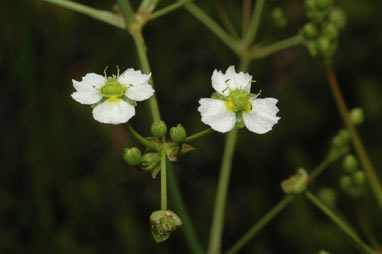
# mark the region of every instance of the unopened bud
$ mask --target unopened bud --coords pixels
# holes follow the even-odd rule
[[[359,125],[363,123],[364,121],[364,112],[362,108],[355,108],[350,111],[350,117],[352,121],[355,125]]]
[[[317,28],[313,23],[309,22],[310,23],[305,24],[303,30],[304,37],[307,39],[313,39],[317,37],[319,32]]]
[[[353,155],[349,154],[345,156],[342,162],[343,168],[346,173],[351,173],[355,172],[358,168],[358,161],[356,157]]]
[[[360,186],[364,184],[366,179],[364,171],[360,170],[359,170],[355,172],[353,176],[353,180],[355,185]]]
[[[353,184],[353,182],[352,177],[348,176],[349,175],[345,175],[340,178],[340,186],[343,190],[348,191],[352,188]]]
[[[337,39],[339,34],[338,29],[336,25],[332,23],[328,23],[324,25],[323,29],[323,33],[328,39],[333,41]]]
[[[182,125],[180,124],[179,124],[175,127],[170,128],[170,136],[171,140],[175,142],[180,143],[185,139],[187,135],[186,131]]]
[[[272,17],[277,26],[282,27],[286,26],[287,24],[287,20],[285,16],[284,12],[281,7],[277,7],[272,10]]]
[[[162,121],[155,121],[157,122],[153,122],[153,124],[151,126],[151,134],[155,137],[160,138],[166,135],[167,131],[167,127],[165,123]]]
[[[142,154],[140,150],[138,148],[134,147],[130,148],[125,148],[123,153],[123,157],[126,163],[131,166],[136,166],[140,164],[142,159]]]
[[[315,3],[316,1],[316,5],[319,9],[324,10],[325,10],[331,7],[333,3],[333,0],[316,0]]]
[[[343,11],[339,9],[334,9],[330,12],[329,17],[330,22],[337,26],[340,29],[344,27],[346,23],[346,17]]]
[[[160,156],[158,153],[154,152],[150,152],[143,155],[141,162],[141,169],[145,171],[149,171],[153,169],[159,164],[160,160]]]

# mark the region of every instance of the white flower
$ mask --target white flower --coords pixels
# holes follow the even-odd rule
[[[230,66],[224,75],[221,71],[214,70],[212,77],[212,86],[216,91],[211,98],[203,98],[199,100],[200,105],[198,109],[201,114],[201,120],[215,130],[224,133],[232,130],[235,126],[242,127],[245,125],[250,131],[260,134],[270,131],[280,118],[276,116],[279,109],[275,106],[278,100],[273,98],[267,98],[261,99],[257,98],[259,94],[255,95],[250,93],[251,88],[252,76],[244,72],[236,73],[234,66]]]
[[[94,119],[102,123],[117,124],[126,123],[129,119],[135,115],[135,101],[142,101],[151,97],[154,93],[152,86],[148,83],[151,75],[151,73],[147,75],[133,69],[128,69],[120,75],[118,67],[117,66],[118,72],[117,76],[106,77],[106,70],[104,76],[93,73],[89,73],[84,76],[81,81],[71,80],[76,91],[71,95],[73,99],[82,104],[94,105],[93,114]]]

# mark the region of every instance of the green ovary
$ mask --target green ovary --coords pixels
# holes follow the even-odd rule
[[[239,89],[232,91],[228,97],[225,103],[226,108],[232,112],[237,112],[242,111],[246,112],[250,111],[252,107],[250,103],[250,95],[247,91]]]
[[[109,78],[105,85],[100,88],[100,91],[103,96],[107,98],[116,98],[116,99],[121,97],[125,94],[127,87],[124,85],[120,84],[117,80],[113,78]]]

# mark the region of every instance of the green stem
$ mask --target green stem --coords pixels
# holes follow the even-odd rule
[[[341,149],[341,150],[334,153],[330,153],[325,159],[325,160],[321,162],[318,166],[314,168],[310,174],[309,172],[309,181],[311,182],[318,176],[326,169],[327,169],[329,165],[349,152],[349,148],[346,147],[346,148]]]
[[[142,0],[141,5],[139,7],[139,11],[142,11],[144,12],[151,11],[149,12],[153,11],[156,5],[159,0]]]
[[[181,0],[181,1],[174,3],[170,5],[152,13],[150,19],[151,20],[153,20],[162,16],[179,8],[184,6],[184,5],[189,3],[193,1],[194,0]]]
[[[210,133],[213,132],[213,129],[209,128],[209,129],[204,130],[190,136],[186,137],[184,141],[182,142],[185,143],[190,142],[194,140]]]
[[[221,238],[223,230],[224,213],[227,193],[228,186],[230,177],[230,173],[232,164],[232,160],[234,152],[235,144],[238,132],[237,127],[228,133],[225,145],[219,180],[217,190],[215,205],[214,210],[213,219],[210,233],[209,244],[207,254],[215,254],[220,253],[221,245]]]
[[[225,253],[228,254],[232,254],[236,253],[240,250],[263,228],[277,215],[285,209],[289,203],[293,200],[295,196],[286,196],[281,200],[269,211],[257,222]],[[314,168],[310,174],[310,182],[314,179],[326,169],[332,163],[341,157],[348,152],[348,149],[346,148],[334,154],[326,156],[328,157]]]
[[[301,35],[297,35],[290,38],[288,38],[265,47],[255,47],[251,50],[250,55],[253,59],[260,59],[285,49],[299,44],[303,42],[303,39]]]
[[[228,34],[213,20],[198,7],[192,3],[190,3],[185,6],[185,8],[192,14],[202,23],[208,28],[218,37],[230,48],[236,53],[238,53],[239,49],[237,41],[235,40]]]
[[[182,198],[174,171],[172,167],[171,163],[168,163],[167,172],[169,188],[169,192],[171,200],[172,205],[175,209],[180,218],[182,219],[183,225],[181,228],[184,234],[187,243],[190,249],[191,253],[195,253],[197,254],[201,253],[205,253],[195,231],[188,213]]]
[[[268,224],[271,220],[288,206],[295,197],[296,196],[286,196],[281,200],[270,210],[255,224],[225,253],[228,254],[234,254],[236,253],[246,245],[257,233]]]
[[[230,34],[234,38],[238,40],[240,37],[227,13],[223,7],[220,1],[221,0],[215,0],[214,2],[216,7],[216,11],[217,11],[222,22],[225,28]]]
[[[138,55],[141,65],[142,69],[144,73],[148,74],[151,72],[149,62],[147,57],[144,39],[142,35],[142,31],[141,30],[137,30],[132,34],[137,49]],[[160,114],[158,105],[157,100],[155,94],[149,99],[150,110],[151,108],[152,117],[153,121],[160,121]],[[150,83],[153,87],[153,80],[151,76]]]
[[[248,29],[245,39],[248,45],[251,44],[253,40],[254,40],[257,33],[260,22],[261,17],[264,7],[265,0],[257,0],[255,5],[253,13]]]
[[[129,29],[132,25],[134,23],[135,15],[130,3],[129,0],[117,0],[119,6],[124,18],[126,24],[126,28]]]
[[[344,121],[346,126],[350,133],[352,138],[354,147],[357,154],[363,167],[364,168],[373,192],[381,209],[382,209],[382,188],[381,184],[368,156],[365,149],[363,144],[353,123],[350,118],[348,110],[337,80],[335,71],[333,67],[329,67],[327,70],[327,74],[331,90],[336,102],[337,106]]]
[[[117,27],[122,29],[126,27],[123,20],[115,14],[107,11],[101,10],[96,9],[85,5],[70,1],[66,0],[43,0],[43,1],[57,5],[73,11],[75,11],[91,17],[95,19],[99,20]]]
[[[143,137],[137,132],[134,130],[132,126],[128,123],[127,122],[127,127],[131,134],[141,143],[145,146],[147,147],[155,150],[158,151],[160,150],[160,147],[156,144],[150,141]]]
[[[243,0],[242,9],[242,15],[243,19],[242,20],[242,31],[243,37],[245,36],[248,30],[248,28],[251,16],[251,0]]]
[[[167,210],[167,182],[166,159],[167,159],[166,155],[166,151],[163,149],[160,151],[161,155],[161,210]]]
[[[362,249],[367,253],[371,254],[375,254],[375,251],[370,247],[363,242],[352,228],[348,225],[339,217],[334,213],[322,202],[311,193],[311,192],[307,191],[305,194],[308,199],[318,208],[332,220],[341,230],[345,233]]]

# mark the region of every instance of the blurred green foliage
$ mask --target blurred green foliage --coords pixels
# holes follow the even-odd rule
[[[127,33],[79,14],[38,1],[2,1],[0,12],[0,25],[2,33],[0,41],[0,130],[1,134],[0,191],[0,253],[187,253],[187,248],[181,232],[175,232],[167,242],[157,245],[151,238],[149,215],[160,206],[160,184],[148,174],[127,166],[122,159],[123,147],[138,145],[122,125],[114,126],[101,124],[92,119],[90,108],[77,103],[69,97],[73,91],[71,79],[79,80],[87,72],[101,73],[106,65],[139,68],[135,49],[130,37]],[[230,186],[223,243],[223,249],[230,247],[250,226],[283,196],[279,183],[301,166],[310,170],[322,160],[327,152],[331,139],[343,125],[329,90],[322,65],[316,59],[312,59],[304,47],[298,46],[252,64],[249,72],[258,81],[252,86],[255,91],[262,89],[263,96],[278,98],[281,120],[268,135],[257,135],[244,130],[240,131]],[[183,8],[148,24],[144,31],[158,99],[163,117],[169,127],[182,123],[189,135],[205,128],[197,111],[199,97],[208,97],[213,91],[209,81],[214,69],[226,69],[230,64],[239,65],[231,51]],[[380,177],[382,165],[381,131],[382,127],[381,84],[380,80],[382,40],[380,21],[381,1],[336,0],[347,14],[347,26],[340,34],[340,43],[334,62],[343,91],[350,107],[362,107],[365,112],[365,123],[358,128]],[[355,249],[345,235],[305,199],[298,199],[246,246],[242,253],[315,253],[322,249],[335,253],[356,253]],[[204,244],[208,236],[224,135],[214,133],[192,144],[198,149],[184,156],[175,167],[183,195],[197,231]],[[358,217],[359,207],[375,235],[382,236],[381,217],[370,191],[360,199],[352,200],[340,191],[338,184],[341,166],[340,161],[310,186],[313,192],[329,187],[336,195],[336,207],[361,233],[361,223]],[[257,40],[264,45],[296,34],[307,21],[302,0],[268,1]],[[147,106],[143,103],[137,107],[137,114],[130,123],[145,136],[149,136],[151,121]],[[227,10],[238,30],[241,26],[241,1],[222,1],[221,5]],[[78,2],[102,9],[113,9],[113,0],[82,0]],[[281,7],[289,24],[281,28],[273,20],[271,13],[275,7]],[[195,1],[199,6],[215,19],[219,20],[213,1]],[[162,0],[158,8],[171,4],[171,0]]]

